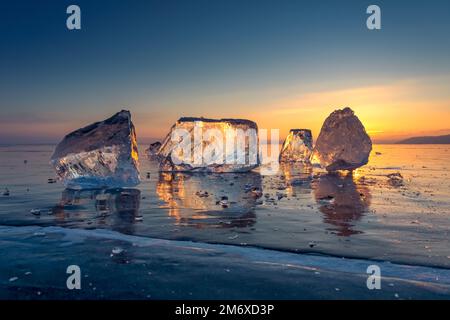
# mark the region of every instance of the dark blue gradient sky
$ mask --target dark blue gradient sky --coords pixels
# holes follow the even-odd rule
[[[163,1],[19,1],[0,2],[0,143],[58,141],[62,135],[77,127],[106,117],[124,107],[132,111],[142,138],[162,137],[167,129],[179,116],[242,116],[259,119],[267,127],[266,117],[256,114],[261,106],[275,105],[283,108],[283,99],[313,92],[330,92],[354,88],[393,85],[402,81],[417,81],[431,88],[422,92],[420,99],[440,100],[438,116],[449,112],[448,97],[450,66],[450,1],[366,1],[362,0],[324,1],[205,0]],[[382,31],[369,31],[366,27],[366,7],[377,3],[382,9]],[[66,6],[78,3],[82,12],[82,31],[66,30]],[[280,121],[279,126],[286,130],[291,124]],[[324,115],[332,111],[318,108],[318,112]],[[442,90],[432,90],[436,81]],[[337,107],[334,100],[327,107]],[[401,132],[411,131],[412,124]],[[374,123],[373,132],[380,129]]]

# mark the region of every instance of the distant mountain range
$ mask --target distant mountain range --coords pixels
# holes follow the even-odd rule
[[[402,140],[396,143],[399,144],[450,144],[450,135],[443,135],[441,136],[430,136],[414,137]]]

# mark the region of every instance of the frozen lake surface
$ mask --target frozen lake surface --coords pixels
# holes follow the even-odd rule
[[[0,146],[0,189],[9,189],[9,195],[0,195],[0,298],[37,299],[109,299],[227,299],[304,299],[381,298],[394,299],[450,297],[450,192],[449,169],[450,145],[375,145],[368,165],[347,176],[328,174],[319,170],[293,165],[282,165],[275,176],[263,176],[256,172],[236,174],[180,174],[159,173],[156,163],[146,159],[142,147],[140,161],[142,183],[133,189],[85,190],[79,191],[64,189],[61,183],[48,183],[48,179],[56,177],[48,162],[54,146]],[[66,267],[73,264],[79,265],[82,272],[82,290],[72,292],[66,288]],[[382,290],[368,290],[366,285],[368,265],[380,265],[382,277]],[[228,197],[228,207],[224,208],[218,203],[223,196]],[[251,188],[260,188],[262,192],[260,199],[251,192]],[[401,183],[387,175],[401,173]],[[120,254],[111,253],[119,247]]]

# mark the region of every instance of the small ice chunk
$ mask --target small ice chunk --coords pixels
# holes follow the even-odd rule
[[[283,144],[280,154],[279,159],[280,162],[292,162],[309,163],[309,159],[313,148],[312,143],[312,135],[310,130],[306,129],[291,129]]]
[[[30,210],[30,213],[34,215],[40,215],[41,214],[41,210],[39,209],[34,209]]]
[[[404,182],[403,177],[400,173],[396,172],[398,173],[392,173],[387,175],[388,179],[388,182],[391,186],[396,187],[400,187],[404,185]]]
[[[315,146],[311,159],[312,164],[318,164],[328,171],[347,170],[353,170],[368,163],[369,156],[372,149],[372,142],[360,120],[355,116],[353,111],[348,107],[341,110],[336,110],[325,120]]]
[[[261,189],[256,187],[252,188],[251,191],[252,195],[256,198],[258,198],[262,197],[263,194]]]
[[[151,144],[150,145],[145,151],[148,157],[152,158],[156,156],[161,146],[161,142],[158,141]]]
[[[223,196],[219,202],[220,205],[224,208],[228,207],[229,203],[228,198],[227,196]]]
[[[200,191],[200,190],[195,193],[198,197],[204,198],[202,197],[208,197],[209,195],[210,194],[206,191]]]
[[[66,187],[79,189],[108,186],[113,187],[136,186],[140,181],[138,167],[138,153],[134,126],[131,120],[131,115],[129,111],[123,110],[107,119],[77,130],[67,135],[57,146],[51,158],[51,163],[54,167],[58,176],[62,179]]]
[[[116,255],[120,254],[125,250],[119,247],[116,247],[112,249],[112,255]]]

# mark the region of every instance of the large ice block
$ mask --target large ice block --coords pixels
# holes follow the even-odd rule
[[[312,135],[310,130],[306,129],[291,129],[283,144],[280,154],[279,159],[280,162],[292,162],[309,163],[309,159],[313,148],[312,143]]]
[[[138,154],[135,131],[129,111],[122,110],[104,121],[97,122],[68,134],[57,146],[51,158],[51,163],[54,167],[58,175],[67,188],[119,187],[136,186],[140,181],[138,167]]]
[[[347,170],[353,170],[368,163],[369,156],[372,149],[372,142],[360,120],[355,116],[353,111],[348,107],[341,110],[335,110],[325,121],[315,145],[311,160],[312,164],[318,164],[328,171]]]
[[[157,156],[160,161],[160,171],[187,171],[214,172],[218,173],[227,172],[243,172],[251,170],[260,164],[258,152],[258,129],[256,123],[250,120],[238,119],[211,119],[203,118],[185,117],[179,119],[173,126],[158,151]]]

